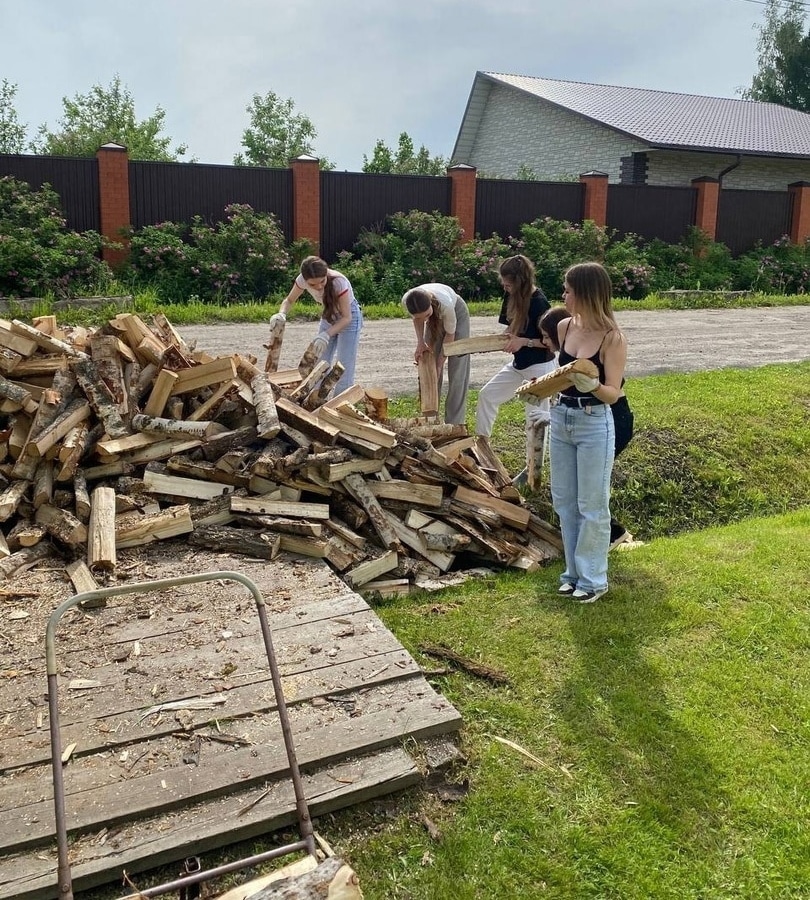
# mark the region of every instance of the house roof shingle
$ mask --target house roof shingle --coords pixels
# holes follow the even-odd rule
[[[611,128],[640,139],[653,147],[702,150],[786,157],[810,157],[810,114],[771,103],[683,94],[656,90],[574,82],[527,76],[478,72],[467,112],[474,118],[476,86],[482,78],[490,83],[483,87],[487,93],[492,82],[507,85],[582,115]]]

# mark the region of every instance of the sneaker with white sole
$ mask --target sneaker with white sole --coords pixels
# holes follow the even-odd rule
[[[565,596],[570,596],[575,592],[576,588],[574,584],[567,582],[563,582],[558,589],[558,594]]]
[[[588,591],[577,589],[573,591],[570,596],[576,602],[583,604],[588,604],[593,603],[608,592],[608,588],[604,588],[598,590]]]

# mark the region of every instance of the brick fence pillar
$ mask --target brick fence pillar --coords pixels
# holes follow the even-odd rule
[[[451,180],[451,192],[450,215],[458,219],[463,231],[461,242],[465,243],[475,239],[476,185],[476,179],[477,171],[475,167],[464,164],[458,164],[448,168],[447,173]]]
[[[321,204],[319,159],[305,154],[289,161],[293,180],[293,240],[305,239],[311,241],[315,246],[315,252],[318,252],[321,236]]]
[[[597,170],[580,174],[579,181],[585,186],[584,193],[582,217],[582,221],[591,220],[598,226],[605,226],[607,222],[608,174]]]
[[[108,143],[99,148],[96,153],[98,164],[100,221],[100,233],[109,240],[124,246],[120,249],[102,248],[102,258],[114,269],[120,266],[127,258],[129,251],[129,240],[121,231],[131,227],[129,183],[129,161],[127,148],[114,143]]]
[[[791,203],[790,239],[793,244],[803,244],[810,236],[810,182],[804,181],[798,181],[788,185]]]
[[[704,176],[692,179],[691,183],[697,192],[697,198],[695,212],[694,226],[703,231],[712,241],[716,241],[719,203],[721,185],[718,178],[710,176]]]

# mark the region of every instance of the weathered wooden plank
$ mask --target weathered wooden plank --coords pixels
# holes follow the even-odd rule
[[[68,833],[85,832],[161,812],[170,812],[196,802],[226,795],[232,791],[235,771],[245,773],[239,784],[244,789],[285,774],[289,771],[280,733],[278,737],[249,748],[229,751],[223,766],[166,768],[151,774],[128,779],[127,790],[122,792],[120,784],[108,784],[88,796],[86,787],[76,787],[77,776],[65,786]],[[458,713],[446,700],[432,690],[421,677],[410,683],[396,683],[388,693],[390,705],[378,711],[331,722],[311,733],[297,735],[297,757],[301,768],[332,763],[352,755],[386,747],[407,737],[417,739],[458,730],[461,723]],[[0,822],[0,849],[35,847],[55,836],[51,800],[41,799],[19,806]],[[21,815],[29,824],[22,835],[18,824]]]
[[[276,780],[268,796],[245,813],[244,809],[260,792],[254,788],[219,800],[214,805],[195,808],[193,818],[183,814],[163,816],[150,827],[149,821],[117,830],[115,842],[86,844],[80,841],[72,851],[81,857],[72,866],[73,889],[84,891],[112,881],[120,881],[122,871],[133,874],[238,842],[258,838],[265,842],[267,834],[296,822],[294,797],[289,779]],[[384,748],[372,756],[360,756],[321,768],[303,777],[310,813],[320,815],[418,784],[422,776],[411,757],[401,748]],[[0,869],[0,900],[53,900],[56,874],[55,856],[34,853],[4,862]]]

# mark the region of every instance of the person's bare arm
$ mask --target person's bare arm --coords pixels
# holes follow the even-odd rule
[[[303,291],[295,281],[290,291],[280,305],[279,311],[285,315],[287,315],[292,307],[303,292]]]
[[[351,305],[349,291],[347,290],[338,297],[338,304],[340,316],[334,323],[332,323],[326,331],[326,335],[330,338],[338,334],[346,328],[352,321]]]

